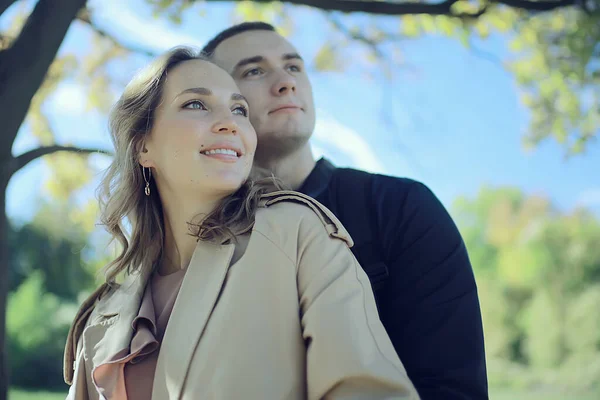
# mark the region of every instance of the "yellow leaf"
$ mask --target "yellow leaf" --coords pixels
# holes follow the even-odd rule
[[[480,6],[476,4],[474,4],[468,1],[458,1],[451,6],[451,11],[455,14],[472,14],[478,11]]]
[[[401,30],[404,35],[410,37],[415,37],[421,34],[421,30],[417,21],[415,17],[411,15],[406,15],[401,17]]]
[[[436,16],[435,19],[436,24],[439,30],[444,34],[448,36],[450,36],[454,34],[457,29],[458,26],[456,22],[452,19],[445,16]]]
[[[46,188],[49,192],[51,196],[61,200],[67,200],[73,192],[80,189],[91,180],[91,172],[87,162],[87,157],[73,153],[61,152],[44,157],[51,170],[52,178],[46,184]]]
[[[481,21],[476,22],[475,29],[482,39],[486,39],[489,36],[490,32],[489,26],[483,21],[479,20]]]
[[[72,207],[69,217],[70,221],[75,224],[81,226],[85,233],[91,233],[96,227],[96,222],[98,211],[98,206],[97,202],[92,198],[85,206],[81,207]]]
[[[424,14],[419,17],[420,21],[422,25],[423,29],[426,33],[432,34],[436,32],[436,26],[434,18],[432,16]]]
[[[316,69],[320,71],[340,71],[341,65],[337,60],[336,53],[332,45],[327,43],[320,48],[315,57],[314,61]]]

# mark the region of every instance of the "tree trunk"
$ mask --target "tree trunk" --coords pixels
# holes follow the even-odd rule
[[[19,129],[30,107],[31,100],[43,82],[72,21],[76,18],[77,12],[85,5],[86,0],[39,0],[27,20],[21,32],[10,47],[0,53],[0,119],[2,126],[0,133],[1,148],[10,150]],[[8,159],[2,158],[0,162],[4,163]]]
[[[0,400],[6,400],[9,385],[6,352],[6,311],[8,286],[9,250],[7,241],[8,221],[6,213],[6,190],[10,177],[19,168],[11,152],[14,141],[30,107],[31,100],[43,82],[49,69],[72,22],[81,8],[85,6],[86,0],[38,0],[21,32],[9,48],[0,51],[0,120],[2,124],[0,128],[0,301]],[[0,0],[0,6],[4,9],[14,1]]]
[[[8,364],[6,354],[6,315],[7,297],[9,285],[8,267],[9,261],[8,232],[8,221],[6,213],[6,189],[8,181],[8,178],[4,169],[0,178],[0,400],[7,400],[7,395],[9,378],[8,373]]]

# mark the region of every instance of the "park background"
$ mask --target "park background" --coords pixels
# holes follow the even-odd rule
[[[62,379],[62,356],[67,330],[79,303],[97,283],[96,273],[110,258],[106,235],[98,222],[94,190],[110,160],[107,111],[131,76],[152,57],[178,44],[201,47],[216,33],[234,23],[257,19],[275,24],[306,59],[317,105],[317,128],[311,144],[316,156],[325,156],[338,165],[420,180],[433,190],[452,214],[467,244],[478,284],[485,329],[491,399],[556,399],[579,400],[600,398],[600,149],[596,137],[600,127],[600,2],[505,0],[418,2],[324,0],[310,1],[76,0],[0,0],[0,158],[6,217],[0,267],[8,295],[0,308],[6,311],[5,343],[10,374],[9,399],[64,399],[67,388]]]

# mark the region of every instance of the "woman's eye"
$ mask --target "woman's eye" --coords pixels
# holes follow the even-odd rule
[[[183,108],[190,109],[202,110],[206,110],[206,108],[203,103],[197,100],[195,100],[185,104]]]
[[[241,115],[245,117],[249,116],[248,115],[248,109],[244,106],[239,105],[241,106],[236,106],[232,111],[233,114]]]

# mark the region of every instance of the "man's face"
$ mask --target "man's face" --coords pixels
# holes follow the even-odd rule
[[[258,135],[257,158],[272,158],[290,153],[305,145],[315,128],[315,115],[312,88],[304,67],[304,63],[294,47],[285,39],[275,32],[256,30],[241,33],[225,40],[216,48],[213,60],[231,74],[243,95],[248,99],[250,110],[250,120]]]

